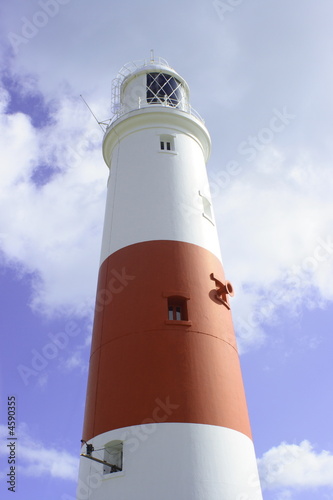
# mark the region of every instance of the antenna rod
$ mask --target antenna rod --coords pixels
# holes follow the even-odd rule
[[[104,133],[105,131],[103,127],[102,128],[101,122],[99,122],[97,118],[86,101],[80,93],[80,96],[93,116],[100,127],[103,131]]]

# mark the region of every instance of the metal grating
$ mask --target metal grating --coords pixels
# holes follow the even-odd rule
[[[184,99],[182,91],[182,85],[177,79],[170,75],[163,73],[159,73],[156,72],[152,73],[147,73],[147,104],[161,104],[168,105],[174,107],[182,107],[182,102]]]

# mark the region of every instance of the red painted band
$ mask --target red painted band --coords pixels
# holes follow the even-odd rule
[[[207,250],[195,245],[173,241],[149,241],[126,247],[112,254],[101,266],[99,278],[89,375],[83,440],[87,441],[94,436],[113,429],[153,422],[189,422],[223,426],[251,435],[241,373],[230,311],[216,296],[215,284],[210,277],[211,272],[220,280],[224,281],[223,269],[219,260]],[[183,293],[187,304],[188,321],[173,322],[168,319],[168,295]]]

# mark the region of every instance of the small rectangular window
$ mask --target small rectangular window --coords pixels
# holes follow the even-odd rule
[[[187,309],[187,300],[182,297],[169,297],[168,300],[168,318],[169,320],[180,321],[186,321],[188,320]]]
[[[160,136],[160,150],[167,151],[173,151],[175,150],[174,141],[174,136],[164,134]]]
[[[103,469],[103,474],[108,474],[122,471],[123,467],[123,441],[112,441],[105,446],[104,453],[104,459],[105,463]]]

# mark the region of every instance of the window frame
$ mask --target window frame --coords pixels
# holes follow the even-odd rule
[[[124,450],[123,441],[119,440],[113,440],[105,444],[104,449],[104,461],[112,464],[112,454],[109,450],[114,449],[114,454],[118,453],[121,457],[117,457],[116,463],[114,465],[120,470],[106,470],[111,468],[105,464],[103,466],[103,476],[111,476],[122,474],[124,473]]]
[[[175,153],[175,136],[173,136],[169,134],[159,134],[159,141],[160,147],[159,151],[165,153]]]
[[[187,316],[186,314],[185,316],[183,303],[170,303],[168,300],[168,320],[172,320],[176,321],[187,320]]]
[[[191,326],[193,322],[189,320],[188,303],[190,296],[182,292],[171,292],[163,294],[166,299],[166,307],[167,319],[165,320],[165,324],[170,325],[174,325]],[[176,310],[180,307],[180,311]],[[176,318],[180,313],[180,317]]]
[[[146,74],[146,102],[150,105],[166,105],[169,107],[176,108],[180,107],[183,99],[182,82],[180,81],[172,75],[162,72],[151,72]]]

